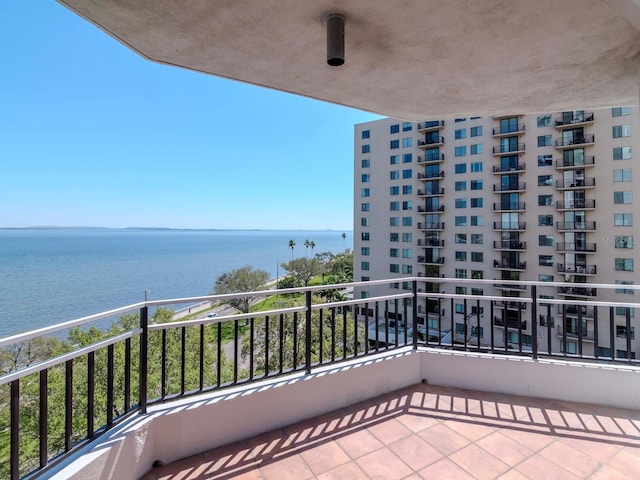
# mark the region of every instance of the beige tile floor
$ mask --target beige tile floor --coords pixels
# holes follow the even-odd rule
[[[239,442],[184,459],[150,471],[143,480],[252,479],[258,480],[403,479],[454,479],[551,480],[555,479],[640,480],[640,411],[458,389],[419,384]]]

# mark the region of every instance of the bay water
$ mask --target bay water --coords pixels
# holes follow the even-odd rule
[[[101,229],[0,229],[0,338],[20,332],[39,328],[142,301],[146,290],[149,300],[207,295],[211,292],[216,278],[224,272],[247,265],[268,271],[271,278],[284,273],[279,264],[292,259],[289,240],[296,242],[292,256],[299,257],[327,251],[337,253],[353,246],[352,231],[344,241],[340,231],[254,231]],[[304,243],[307,239],[315,243],[315,249],[305,249]]]

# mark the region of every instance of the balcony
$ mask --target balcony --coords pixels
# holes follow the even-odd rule
[[[527,321],[525,320],[518,321],[517,319],[504,319],[501,317],[494,317],[494,326],[499,327],[505,327],[505,326],[509,329],[514,329],[519,330],[517,329],[526,330],[527,328]]]
[[[443,196],[444,194],[444,187],[442,187],[438,189],[418,189],[417,194],[417,195],[421,197],[434,196]]]
[[[579,137],[569,138],[557,138],[554,143],[556,148],[559,149],[575,148],[577,146],[583,146],[592,145],[595,140],[594,134],[588,134]]]
[[[526,190],[526,182],[516,182],[518,183],[502,184],[493,184],[493,191],[497,193],[512,192],[521,192]]]
[[[423,247],[444,247],[445,245],[445,240],[443,239],[432,239],[429,238],[425,239],[418,239],[417,244],[418,246]]]
[[[508,202],[506,203],[493,203],[493,211],[496,212],[521,211],[525,211],[525,202]]]
[[[441,170],[442,171],[425,173],[419,172],[416,177],[420,180],[439,179],[443,179],[445,176],[445,172]]]
[[[494,308],[503,310],[518,311],[523,311],[527,309],[527,304],[523,301],[496,301]]]
[[[594,112],[584,112],[582,115],[561,117],[556,117],[555,122],[555,127],[561,130],[567,128],[586,125],[594,123]]]
[[[526,287],[525,285],[510,283],[497,283],[499,284],[494,284],[494,288],[499,289],[497,290],[518,291],[526,291]]]
[[[515,145],[499,145],[493,147],[493,155],[497,156],[504,155],[512,155],[517,154],[524,153],[525,149],[525,143],[519,143]]]
[[[526,250],[526,242],[514,241],[493,241],[493,248],[497,250],[512,250],[521,251]]]
[[[556,180],[556,188],[559,190],[584,189],[595,188],[595,177],[588,177],[581,179],[568,179]]]
[[[568,252],[591,253],[596,253],[596,243],[585,243],[565,242],[557,243],[557,252]]]
[[[581,287],[558,287],[558,294],[562,296],[588,297],[597,297],[597,288]]]
[[[525,130],[525,123],[520,123],[516,125],[512,125],[501,127],[494,127],[492,131],[492,137],[499,137],[509,135],[515,135],[524,134]]]
[[[509,463],[504,437],[521,454],[513,459],[514,469],[539,476],[541,464],[533,461],[529,471],[521,453],[536,444],[543,453],[560,439],[562,461],[546,463],[544,474],[566,478],[568,469],[583,465],[601,448],[616,448],[605,455],[616,465],[636,466],[640,432],[632,426],[640,420],[638,361],[631,358],[607,358],[582,351],[571,354],[558,342],[548,349],[536,334],[537,318],[498,325],[510,329],[508,344],[488,333],[493,319],[480,331],[477,316],[465,319],[461,343],[453,343],[448,326],[454,319],[438,309],[436,324],[427,328],[417,320],[397,321],[397,314],[407,314],[399,300],[411,297],[414,306],[423,301],[468,301],[485,309],[518,307],[525,317],[530,295],[506,304],[489,297],[417,292],[418,277],[407,277],[415,289],[407,293],[320,304],[312,292],[322,287],[281,290],[288,295],[302,295],[304,305],[278,310],[158,323],[148,322],[148,310],[171,304],[221,301],[221,297],[200,297],[139,303],[47,328],[49,335],[138,310],[140,323],[111,337],[39,363],[30,364],[0,376],[0,385],[11,394],[6,397],[4,479],[44,473],[61,478],[142,478],[194,478],[260,475],[264,478],[313,478],[326,472],[335,478],[352,478],[352,468],[362,469],[366,476],[423,474],[443,479],[438,463],[447,457],[447,478],[458,478],[464,471],[490,479],[512,468],[506,464],[496,471],[497,458],[485,456],[475,463],[459,452],[477,442],[489,452],[493,443],[483,441],[500,431],[501,447],[494,453]],[[65,456],[50,456],[46,439],[66,439]],[[2,348],[34,338],[45,332],[31,332],[0,340]],[[575,465],[565,455],[568,441],[578,441],[583,454]],[[608,306],[593,304],[606,331],[615,324],[607,317]],[[473,280],[442,278],[440,284],[474,284]],[[223,347],[216,332],[231,331],[231,342]],[[36,450],[20,450],[22,440],[31,438]],[[98,387],[106,393],[105,405],[95,396]],[[584,439],[597,443],[594,450],[584,450]],[[534,391],[542,398],[511,396]],[[520,335],[517,328],[531,327],[531,336]],[[267,345],[273,355],[262,357],[261,345]],[[250,292],[252,296],[273,295],[274,291]],[[370,315],[380,315],[374,323],[362,324]],[[372,282],[356,283],[355,288],[370,288]],[[598,460],[589,472],[595,472],[605,460]],[[46,415],[60,408],[66,415]],[[453,440],[457,448],[442,450]],[[221,369],[224,350],[230,353]],[[487,392],[473,391],[481,385]],[[99,377],[103,382],[84,381]],[[599,338],[607,346],[608,337]]]
[[[428,265],[440,265],[444,264],[446,258],[442,257],[434,257],[418,256],[417,261],[418,259],[418,263]]]
[[[417,127],[418,131],[422,132],[426,132],[439,130],[444,128],[446,122],[442,121],[427,121],[425,122],[418,122]]]
[[[431,213],[444,212],[445,210],[445,206],[443,205],[435,206],[431,205],[433,206],[418,206],[416,210],[420,213]]]
[[[581,200],[565,200],[556,202],[556,207],[558,211],[567,210],[591,210],[595,209],[595,199],[583,199]]]
[[[589,276],[597,274],[597,265],[584,265],[566,264],[559,263],[557,266],[557,273],[564,273]]]
[[[493,229],[499,231],[524,231],[526,227],[526,222],[494,222]]]
[[[574,318],[581,318],[587,320],[594,320],[594,312],[596,310],[592,307],[571,305],[557,305],[557,314],[561,316],[569,317]]]
[[[555,164],[557,169],[571,169],[593,167],[595,164],[595,156],[587,156],[582,158],[576,159],[575,158],[569,159],[556,159]]]
[[[444,153],[440,153],[437,155],[417,156],[417,163],[421,165],[425,164],[429,164],[439,162],[443,162],[445,159],[445,155]]]
[[[578,340],[580,337],[582,341],[593,343],[594,341],[594,335],[593,331],[586,328],[580,332],[577,325],[567,325],[567,330],[563,329],[562,325],[557,325],[557,336],[560,338],[565,338],[565,334],[568,340]]]
[[[445,138],[444,137],[439,135],[439,136],[427,139],[419,139],[416,145],[420,148],[424,148],[435,147],[443,146],[445,142]]]
[[[502,262],[495,260],[494,261],[494,268],[502,270],[525,270],[526,268],[526,261],[524,262]]]
[[[493,165],[493,174],[516,173],[524,173],[526,168],[526,163],[522,162],[515,165]]]
[[[418,225],[418,229],[421,230],[444,230],[445,226],[444,222],[419,222]]]
[[[588,221],[578,222],[574,221],[572,222],[557,222],[556,225],[557,231],[561,232],[566,231],[596,231],[596,221]]]

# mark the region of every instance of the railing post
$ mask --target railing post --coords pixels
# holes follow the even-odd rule
[[[10,382],[10,476],[11,480],[16,480],[20,478],[19,460],[20,438],[20,418],[19,414],[20,392],[20,380],[18,379]]]
[[[418,312],[418,307],[417,303],[418,301],[417,280],[414,279],[412,282],[413,297],[412,308],[412,313],[413,319],[412,323],[413,335],[413,349],[416,350],[418,345],[418,320],[417,316]]]
[[[305,293],[306,303],[305,347],[305,357],[306,373],[309,374],[311,373],[311,366],[312,358],[311,354],[312,344],[312,298],[311,291],[308,289]]]
[[[140,340],[139,376],[139,397],[140,413],[144,415],[147,411],[147,391],[148,369],[148,308],[146,305],[140,309],[140,327],[142,330]]]
[[[532,355],[533,359],[538,359],[538,349],[537,326],[537,285],[531,285],[531,296],[532,300],[531,317],[532,344]]]

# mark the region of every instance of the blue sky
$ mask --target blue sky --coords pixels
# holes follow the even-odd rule
[[[272,229],[353,229],[353,124],[380,118],[363,112],[146,61],[92,25],[53,1],[1,0],[0,5],[0,43],[4,45],[0,92],[0,227],[20,227],[38,225],[73,226]]]

